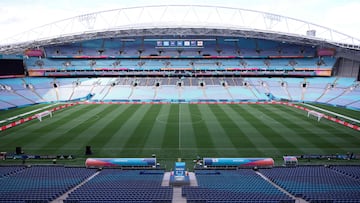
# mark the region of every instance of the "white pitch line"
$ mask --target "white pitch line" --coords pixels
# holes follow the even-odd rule
[[[16,116],[11,117],[0,121],[0,125],[2,123],[4,123],[8,121],[14,120],[21,117],[28,115],[32,113],[34,113],[42,110],[48,108],[59,104],[60,103],[57,103],[49,105],[39,108],[35,109],[34,110],[23,113]]]
[[[178,140],[179,138],[178,143],[179,141],[178,147],[180,151],[181,147],[181,104],[179,104],[179,129],[178,133],[179,131]]]
[[[360,121],[356,119],[352,118],[349,117],[344,115],[340,114],[330,111],[323,109],[319,107],[315,106],[305,103],[303,103],[303,105],[312,107],[313,108],[324,112],[329,113],[333,115],[347,119],[354,122],[360,123]]]

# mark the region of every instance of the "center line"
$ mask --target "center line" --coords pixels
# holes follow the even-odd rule
[[[178,138],[179,138],[178,142],[179,142],[178,148],[181,149],[181,112],[180,107],[181,109],[181,104],[179,104],[179,132],[178,130],[179,133]]]

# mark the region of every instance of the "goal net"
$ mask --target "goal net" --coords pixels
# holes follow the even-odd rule
[[[52,112],[47,110],[47,111],[42,112],[35,115],[39,120],[41,122],[43,117],[48,116],[52,117]]]
[[[320,120],[320,119],[325,115],[321,113],[313,110],[310,111],[309,110],[307,115],[308,117],[313,116],[317,117],[318,123]]]

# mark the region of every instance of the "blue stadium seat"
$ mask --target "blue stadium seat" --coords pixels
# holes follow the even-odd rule
[[[186,197],[188,202],[239,202],[286,202],[296,202],[294,200],[273,186],[253,171],[249,169],[240,169],[242,170],[230,171],[220,170],[216,171],[208,170],[199,170],[195,171],[199,187],[189,186],[183,187],[182,196]]]
[[[330,168],[327,168],[323,166],[302,166],[295,168],[274,168],[270,170],[261,170],[261,173],[268,177],[271,180],[295,196],[300,197],[310,202],[339,202],[343,201],[352,202],[360,202],[360,182],[355,179],[342,174],[335,171]],[[336,167],[332,168],[336,170]]]

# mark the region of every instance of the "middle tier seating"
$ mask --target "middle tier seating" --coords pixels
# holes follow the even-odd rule
[[[273,59],[254,58],[248,59],[165,59],[95,59],[50,59],[52,58],[39,59],[35,57],[31,57],[23,60],[29,70],[45,70],[70,71],[80,71],[76,74],[81,74],[81,71],[85,71],[120,70],[148,70],[152,71],[159,70],[210,70],[214,71],[235,70],[256,70],[279,71],[307,70],[322,69],[331,69],[336,61],[335,58],[329,57],[323,58],[328,62],[320,65],[317,63],[319,59],[313,58],[281,59],[283,58]]]

